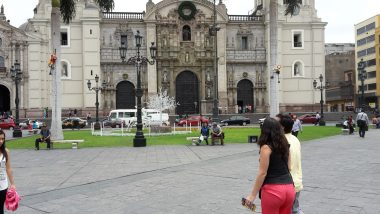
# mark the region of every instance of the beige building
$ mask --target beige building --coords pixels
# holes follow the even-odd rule
[[[175,0],[164,0],[156,4],[149,0],[146,5],[146,10],[140,13],[120,12],[102,13],[91,0],[80,0],[77,4],[77,14],[69,25],[61,24],[62,70],[62,97],[63,117],[71,109],[77,109],[83,114],[94,110],[95,94],[87,89],[87,80],[93,80],[96,74],[108,84],[100,97],[100,109],[105,112],[118,108],[134,108],[136,104],[134,93],[137,81],[136,67],[121,62],[119,51],[121,44],[128,44],[127,58],[137,55],[134,36],[138,30],[143,37],[142,55],[148,57],[151,41],[157,44],[157,62],[153,65],[143,65],[142,73],[143,103],[147,102],[150,95],[155,95],[160,87],[166,90],[181,104],[172,114],[212,113],[213,87],[217,81],[219,107],[225,112],[234,113],[244,109],[251,112],[269,112],[269,81],[273,73],[269,60],[269,1],[257,0],[253,15],[231,15],[221,0],[216,6],[216,24],[220,29],[217,36],[217,65],[218,75],[214,76],[214,37],[210,36],[209,30],[213,23],[214,6],[210,1],[200,0],[187,1]],[[325,71],[324,29],[326,24],[316,15],[315,0],[303,0],[299,14],[292,17],[284,17],[285,4],[283,0],[279,0],[278,37],[278,62],[281,67],[279,78],[279,102],[281,111],[315,111],[319,109],[320,92],[313,89],[312,81]],[[8,74],[10,67],[16,59],[20,60],[23,73],[21,102],[22,116],[32,117],[41,115],[42,108],[50,106],[51,77],[47,62],[52,52],[50,35],[51,0],[40,0],[34,11],[34,16],[18,29],[4,21],[0,22],[0,32],[17,32],[17,37],[0,35],[3,40],[10,39],[4,46],[0,47],[0,53],[4,60],[2,73],[6,78],[0,80],[0,107],[4,110],[14,109],[14,87]]]
[[[360,73],[356,67],[356,79],[357,85],[356,90],[358,99],[357,102],[357,106],[364,105],[368,106],[373,109],[375,108],[379,109],[380,101],[379,97],[380,95],[380,15],[377,15],[370,18],[355,25],[356,44],[355,46],[356,54],[355,58],[356,66],[362,59],[366,66],[365,69],[366,73],[363,75],[366,77],[363,83],[364,87],[364,100],[362,100],[362,96],[361,92],[362,88],[361,79],[359,79]]]

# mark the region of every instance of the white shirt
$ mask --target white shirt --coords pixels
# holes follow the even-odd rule
[[[5,155],[4,157],[2,153],[0,156],[0,190],[4,190],[8,188],[9,184],[8,183],[8,179],[6,169],[6,160]]]

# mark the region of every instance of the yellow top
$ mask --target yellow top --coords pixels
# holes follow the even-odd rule
[[[294,136],[290,133],[286,134],[285,135],[290,145],[291,167],[290,172],[292,176],[296,191],[297,192],[301,191],[303,188],[302,179],[302,175],[301,156],[301,147],[300,142],[297,137]]]

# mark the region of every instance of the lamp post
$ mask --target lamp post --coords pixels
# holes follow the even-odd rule
[[[96,92],[96,100],[95,104],[96,108],[96,121],[94,125],[94,129],[97,130],[101,129],[100,128],[99,118],[98,114],[99,110],[98,93],[106,88],[106,83],[104,79],[100,87],[98,83],[99,81],[99,76],[97,75],[95,76],[95,80],[96,84],[95,87],[91,87],[91,82],[89,79],[87,83],[88,88],[90,91],[93,90]]]
[[[12,79],[15,83],[16,93],[15,97],[16,113],[16,120],[15,122],[16,126],[14,129],[13,133],[13,137],[22,137],[22,132],[19,126],[19,94],[18,85],[20,80],[21,82],[22,78],[22,72],[20,68],[20,63],[16,60],[13,66],[12,65],[10,70],[11,74],[11,77]]]
[[[127,60],[127,64],[131,64],[136,66],[137,76],[137,86],[136,90],[137,104],[137,128],[135,136],[133,140],[133,147],[146,147],[146,139],[144,136],[142,128],[143,127],[142,122],[142,104],[141,100],[143,93],[141,87],[141,63],[148,63],[152,66],[155,62],[157,49],[154,45],[154,42],[150,43],[153,45],[150,48],[150,53],[152,60],[140,55],[140,50],[141,46],[142,38],[138,30],[135,38],[137,50],[137,55],[132,57]],[[122,43],[121,47],[119,49],[122,62],[125,62],[126,58],[127,48],[126,44]]]
[[[317,87],[317,82],[315,79],[313,82],[313,86],[315,89],[319,89],[321,94],[320,106],[321,110],[320,109],[321,113],[321,117],[319,121],[319,125],[321,126],[325,126],[324,116],[323,109],[324,100],[323,99],[323,90],[327,88],[329,83],[327,81],[324,86],[323,83],[323,79],[324,79],[322,74],[321,73],[319,77],[320,83],[319,87],[318,85]]]
[[[360,107],[364,108],[365,104],[364,99],[364,82],[367,77],[366,70],[365,72],[366,63],[365,63],[362,58],[359,63],[358,61],[358,73],[359,71],[358,77],[361,82],[361,87],[359,91],[361,92],[361,98],[359,104]]]
[[[210,36],[213,36],[214,38],[214,85],[214,91],[213,104],[213,108],[212,121],[215,122],[219,122],[218,102],[218,58],[217,53],[218,55],[217,42],[217,33],[220,29],[221,28],[216,25],[216,5],[215,0],[212,2],[214,3],[213,14],[213,25],[210,27],[209,32]]]

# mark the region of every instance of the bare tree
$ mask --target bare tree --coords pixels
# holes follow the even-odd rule
[[[180,104],[176,102],[174,97],[170,97],[167,92],[167,90],[162,90],[162,88],[159,88],[159,91],[157,95],[151,96],[150,95],[149,100],[147,104],[148,108],[154,109],[159,111],[160,113],[160,124],[162,124],[162,112],[166,110],[170,110],[175,108],[175,107]]]

